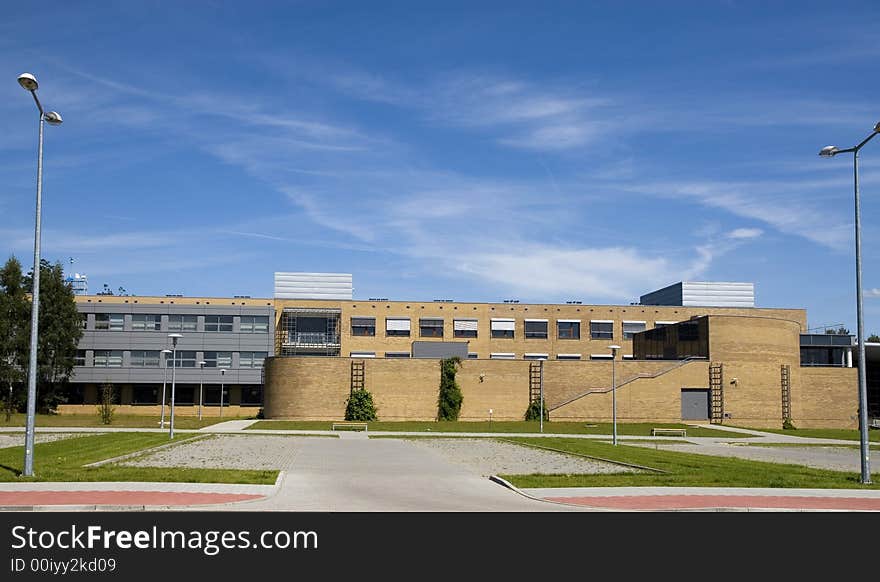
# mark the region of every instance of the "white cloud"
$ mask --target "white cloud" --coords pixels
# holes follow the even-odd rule
[[[880,298],[880,288],[872,288],[865,291],[864,292],[864,296],[871,298]]]
[[[738,228],[726,234],[728,238],[739,240],[745,240],[757,238],[763,234],[763,230],[758,228]]]

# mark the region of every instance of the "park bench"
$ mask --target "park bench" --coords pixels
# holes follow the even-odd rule
[[[677,436],[686,437],[686,429],[682,428],[651,428],[651,436]]]
[[[368,431],[368,423],[364,422],[336,422],[332,424],[331,430],[336,431],[337,429],[348,430],[359,430]]]
[[[873,419],[869,426],[869,428],[878,429],[880,429],[880,418],[876,418],[874,419]]]

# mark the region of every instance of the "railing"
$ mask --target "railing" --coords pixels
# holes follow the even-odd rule
[[[339,336],[320,332],[297,332],[286,334],[284,345],[332,345],[339,344]]]

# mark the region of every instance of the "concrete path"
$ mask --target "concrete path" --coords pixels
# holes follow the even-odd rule
[[[245,429],[255,423],[260,421],[256,419],[247,419],[245,420],[234,420],[226,421],[204,427],[198,430],[198,432],[218,433],[229,432],[237,432]]]

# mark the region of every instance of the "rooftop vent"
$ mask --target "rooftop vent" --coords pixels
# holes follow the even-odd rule
[[[388,301],[388,298],[369,298],[369,301]]]
[[[165,297],[182,297],[185,295],[181,294],[166,294]]]
[[[449,303],[453,302],[453,299],[434,299],[433,302],[442,302]]]
[[[516,299],[507,299],[503,301],[506,304],[518,304],[520,300]]]
[[[247,298],[248,299],[252,298],[251,297],[250,295],[234,295],[234,298],[243,299]]]
[[[582,303],[582,301],[572,300],[570,301],[566,301],[566,304],[572,304],[581,305]]]

